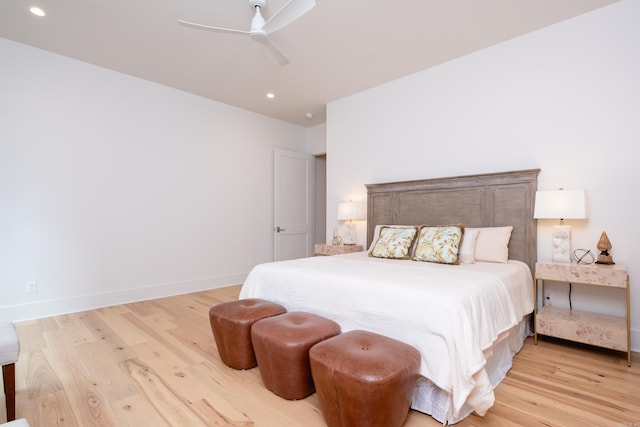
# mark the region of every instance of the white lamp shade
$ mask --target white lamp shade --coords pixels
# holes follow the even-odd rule
[[[338,220],[357,220],[364,219],[364,217],[359,206],[359,204],[352,201],[347,202],[343,202],[339,203],[338,208]]]
[[[534,213],[534,218],[539,219],[587,219],[585,190],[553,190],[551,191],[537,191],[536,195]]]

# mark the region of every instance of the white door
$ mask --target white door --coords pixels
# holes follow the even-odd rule
[[[312,235],[313,213],[312,205],[313,195],[312,179],[313,175],[313,165],[312,156],[306,154],[275,148],[274,153],[274,257],[276,261],[307,257],[312,255]]]

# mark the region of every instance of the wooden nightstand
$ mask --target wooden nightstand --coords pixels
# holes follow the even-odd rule
[[[598,264],[580,265],[571,263],[537,262],[535,269],[535,321],[534,342],[537,343],[537,334],[545,335],[621,351],[627,352],[628,366],[631,366],[630,331],[630,284],[626,266],[620,265],[602,265]],[[625,291],[626,297],[626,318],[564,308],[545,306],[538,310],[537,284],[539,279],[542,284],[542,295],[544,299],[544,289],[546,281],[605,287]]]
[[[323,256],[327,256],[352,253],[363,251],[363,245],[339,245],[319,244],[315,244],[314,251],[315,255]]]

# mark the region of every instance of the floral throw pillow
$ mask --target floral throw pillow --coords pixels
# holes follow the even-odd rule
[[[382,227],[379,237],[370,255],[374,257],[400,259],[409,259],[411,254],[411,250],[418,231],[418,227],[405,228]]]
[[[461,225],[451,225],[449,226],[422,226],[419,231],[418,242],[414,254],[413,259],[417,261],[422,261],[447,264],[459,264],[459,248],[464,232],[464,227]]]

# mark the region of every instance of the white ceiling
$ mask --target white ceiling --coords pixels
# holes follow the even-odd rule
[[[291,62],[283,67],[277,65],[256,42],[247,37],[198,30],[179,25],[175,20],[180,19],[211,25],[248,30],[253,12],[247,0],[184,0],[172,1],[138,0],[0,0],[0,37],[26,44],[269,116],[305,126],[311,126],[324,122],[327,103],[433,66],[526,33],[610,4],[618,0],[318,0],[317,5],[303,17],[272,35],[271,39],[284,52]],[[269,0],[263,12],[265,19],[285,4],[287,0]],[[39,18],[28,11],[33,4],[46,10],[47,16]],[[266,92],[275,92],[275,99],[266,99]],[[313,119],[306,118],[306,113],[313,113]]]

